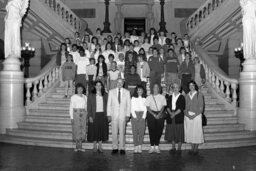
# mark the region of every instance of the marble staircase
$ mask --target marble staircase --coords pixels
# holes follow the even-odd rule
[[[69,104],[69,99],[64,99],[64,88],[56,87],[53,92],[47,95],[44,101],[40,102],[37,107],[30,108],[23,122],[18,122],[18,129],[8,129],[5,135],[0,135],[1,142],[17,144],[32,145],[52,147],[72,148],[74,145],[72,141],[71,125],[68,112]],[[226,109],[224,104],[223,104],[212,94],[208,88],[203,88],[202,91],[205,98],[205,114],[208,120],[208,124],[204,127],[205,143],[199,147],[204,149],[219,148],[238,147],[245,146],[256,145],[256,133],[254,132],[246,131],[243,124],[239,124],[234,110]],[[126,129],[126,144],[127,150],[133,150],[133,140],[132,135],[131,122],[128,122]],[[111,124],[110,122],[109,131],[109,141],[103,144],[104,149],[111,150],[112,147],[111,142],[112,139],[111,134]],[[164,132],[163,134],[160,146],[162,150],[169,150],[172,145],[164,140]],[[145,150],[149,148],[149,140],[148,129],[146,129],[145,133],[143,149]],[[92,143],[86,142],[82,145],[87,149],[92,149]],[[190,145],[185,144],[182,149],[188,149]]]

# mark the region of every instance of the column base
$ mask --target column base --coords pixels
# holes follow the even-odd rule
[[[25,113],[24,100],[24,76],[23,72],[19,71],[1,71],[0,74],[0,127],[0,133],[2,134],[6,133],[6,129],[9,128],[7,129],[17,128],[17,122],[23,121]]]
[[[256,64],[254,59],[249,59],[245,61],[244,66],[244,71],[240,73],[239,86],[239,102],[238,115],[238,119],[239,123],[245,124],[245,128],[246,130],[255,131],[256,129],[256,71],[255,73]]]
[[[0,107],[0,134],[4,134],[6,133],[6,129],[13,129],[18,127],[17,123],[23,121],[24,119],[25,112],[25,108],[24,106],[21,106],[17,107],[12,107],[8,108]]]

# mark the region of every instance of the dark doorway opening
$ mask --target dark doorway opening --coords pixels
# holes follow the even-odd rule
[[[124,32],[129,32],[131,35],[134,29],[135,30],[137,35],[141,35],[139,34],[143,31],[145,31],[145,26],[146,26],[145,22],[145,18],[125,18],[124,21]]]

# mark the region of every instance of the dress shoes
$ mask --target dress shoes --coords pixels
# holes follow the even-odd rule
[[[118,149],[113,149],[111,153],[113,155],[117,154],[118,153]]]

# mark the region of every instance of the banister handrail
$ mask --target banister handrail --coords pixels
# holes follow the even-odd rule
[[[207,0],[204,4],[197,9],[187,20],[186,26],[187,30],[188,31],[196,26],[202,21],[209,15],[218,8],[219,8],[222,3],[227,0]]]
[[[200,45],[197,41],[193,46],[192,50],[193,54],[193,56],[195,56],[199,57],[201,62],[205,69],[206,76],[206,80],[208,84],[217,96],[229,107],[226,108],[235,109],[237,108],[237,98],[238,100],[237,92],[239,85],[239,83],[237,79],[231,78],[225,73],[215,64],[211,58]]]
[[[56,55],[55,55],[44,68],[40,71],[39,75],[34,77],[28,78],[25,79],[25,83],[33,82],[41,78],[51,71],[56,65]]]
[[[71,9],[60,0],[38,0],[48,6],[49,8],[53,10],[53,12],[57,14],[63,20],[72,26],[75,30],[79,31],[83,23],[83,22]]]
[[[208,54],[204,51],[202,47],[198,45],[194,45],[194,48],[195,52],[199,55],[200,53],[201,60],[202,60],[209,66],[210,66],[215,73],[217,75],[224,80],[229,81],[227,82],[238,84],[238,80],[233,78],[231,78],[221,69],[216,65]]]
[[[37,99],[45,95],[50,87],[51,89],[53,84],[54,85],[59,78],[59,68],[56,64],[56,56],[58,55],[55,55],[47,65],[42,69],[43,71],[38,76],[31,78],[29,78],[25,79],[26,96],[26,100],[25,105],[27,106],[32,104],[33,101],[33,103],[38,101]]]

